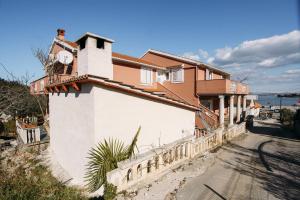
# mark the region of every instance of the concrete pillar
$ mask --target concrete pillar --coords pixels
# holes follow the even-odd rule
[[[229,115],[230,115],[229,118],[230,118],[229,121],[229,126],[232,126],[233,125],[234,111],[234,95],[232,95],[230,96],[230,100]]]
[[[224,95],[219,95],[219,123],[222,128],[224,125]]]
[[[246,112],[246,98],[247,100],[246,95],[244,95],[243,98],[243,107],[244,117],[245,119],[247,115]]]
[[[240,122],[241,108],[241,95],[238,95],[237,98],[237,120],[236,121],[237,123]]]

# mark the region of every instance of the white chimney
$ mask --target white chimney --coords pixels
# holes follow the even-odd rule
[[[104,77],[106,78],[113,79],[113,75],[112,52],[112,46],[113,40],[106,38],[90,33],[85,33],[81,38],[76,41],[79,46],[78,53],[78,76],[82,75],[87,74]]]

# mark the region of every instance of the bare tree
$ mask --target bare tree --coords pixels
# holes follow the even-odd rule
[[[35,57],[39,60],[43,67],[45,71],[49,78],[49,80],[50,82],[54,75],[56,70],[55,63],[55,57],[53,55],[46,51],[40,48],[35,48],[37,49],[32,48],[32,52]]]
[[[245,76],[240,78],[239,82],[244,83],[248,81],[249,79],[249,75],[245,75]]]
[[[18,77],[16,76],[6,68],[4,64],[0,63],[1,68],[5,71],[7,75],[6,80],[2,79],[0,83],[0,111],[5,113],[16,114],[16,111],[18,114],[27,113],[33,111],[37,112],[34,103],[31,101],[33,100],[37,103],[40,113],[44,116],[45,105],[40,102],[44,100],[40,97],[30,95],[29,81],[34,76],[29,76],[27,72],[24,76]]]

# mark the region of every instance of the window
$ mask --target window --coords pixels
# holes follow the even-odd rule
[[[172,69],[171,73],[172,77],[172,82],[179,83],[179,82],[183,82],[184,80],[184,74],[183,74],[184,72],[182,68],[175,68],[177,69]]]
[[[156,78],[157,80],[155,81],[162,83],[167,80],[169,80],[169,72],[163,71],[164,70],[159,70],[158,69]]]
[[[103,39],[99,39],[98,37],[97,42],[97,48],[102,49],[104,49],[104,40]]]
[[[210,70],[209,75],[209,80],[213,80],[213,74]]]
[[[140,80],[142,84],[146,84],[148,85],[152,84],[152,70],[151,68],[141,67],[141,78]]]
[[[166,80],[169,81],[170,79],[170,72],[168,72],[170,71],[166,72]]]
[[[79,42],[80,50],[84,49],[86,45],[86,39],[88,38],[82,38]]]
[[[213,72],[208,69],[206,69],[206,80],[213,80]]]

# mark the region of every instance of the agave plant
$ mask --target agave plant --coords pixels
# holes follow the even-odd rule
[[[117,168],[117,163],[123,160],[128,159],[135,155],[135,149],[137,149],[137,145],[136,145],[139,133],[140,133],[141,127],[139,127],[130,145],[125,146],[123,142],[117,139],[108,138],[108,140],[104,139],[104,141],[99,143],[96,147],[90,150],[88,159],[89,159],[87,171],[86,176],[87,186],[91,192],[98,190],[102,185],[106,185],[107,181],[106,177],[106,173],[113,170]]]

